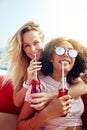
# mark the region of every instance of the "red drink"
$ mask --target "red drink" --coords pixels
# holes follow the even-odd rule
[[[40,86],[40,82],[37,78],[37,80],[33,79],[31,83],[32,86],[31,93],[37,93],[41,92]],[[32,99],[37,98],[39,97],[33,96]],[[38,104],[36,103],[31,103],[34,104]]]
[[[66,88],[62,89],[64,88],[59,88],[58,93],[58,99],[60,97],[68,94],[68,89]],[[62,117],[64,117],[68,114],[66,114]]]
[[[58,91],[58,97],[60,97],[68,94],[68,89],[66,88],[62,89],[64,88],[60,88]]]
[[[37,93],[41,92],[40,85],[40,81],[38,79],[36,80],[33,79],[31,83],[32,87],[31,93]]]

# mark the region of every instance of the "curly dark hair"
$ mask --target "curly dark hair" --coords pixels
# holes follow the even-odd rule
[[[87,48],[86,48],[76,41],[72,39],[67,39],[60,37],[61,38],[57,38],[53,39],[45,45],[44,49],[42,53],[42,56],[40,60],[42,63],[42,68],[41,70],[43,74],[44,75],[46,76],[52,74],[53,72],[53,65],[51,61],[50,61],[52,57],[54,52],[55,52],[55,46],[62,46],[60,45],[66,41],[70,43],[71,43],[71,44],[75,50],[77,50],[79,52],[76,58],[75,63],[72,69],[68,74],[67,76],[67,80],[69,84],[73,84],[72,81],[72,79],[74,79],[78,77],[79,77],[79,76],[81,72],[85,72],[86,68],[86,62],[87,52]]]

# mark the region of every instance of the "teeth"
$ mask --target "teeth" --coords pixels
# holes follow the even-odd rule
[[[65,64],[69,64],[69,62],[67,61],[61,61]]]
[[[65,64],[69,64],[69,62],[68,61],[64,61]]]

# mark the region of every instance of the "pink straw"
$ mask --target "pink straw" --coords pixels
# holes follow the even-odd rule
[[[64,89],[64,62],[62,60],[62,81],[63,91]]]
[[[35,80],[37,80],[37,71],[35,71],[34,76]],[[33,45],[33,51],[37,51],[36,50],[35,45],[34,47]],[[35,55],[35,60],[37,56],[36,57],[36,52],[35,52],[34,57]],[[36,63],[36,60],[35,61]]]
[[[37,69],[35,72],[35,80],[37,80]],[[36,52],[35,54],[35,58],[36,58]],[[37,60],[35,60],[35,61],[36,61]]]

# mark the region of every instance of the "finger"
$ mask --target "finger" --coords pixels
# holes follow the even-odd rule
[[[69,110],[69,112],[72,105],[70,104],[66,105],[65,105],[63,109],[66,111],[67,110]]]
[[[31,97],[35,96],[39,98],[39,97],[43,97],[44,96],[44,92],[39,92],[41,93],[33,93],[32,92]]]
[[[65,102],[65,105],[71,104],[72,103],[72,99],[67,99],[69,100],[63,102]]]
[[[30,100],[30,102],[34,103],[43,102],[44,102],[44,100],[40,98],[36,97],[32,97]]]
[[[71,97],[70,95],[65,95],[61,97],[58,98],[61,100],[65,101],[72,98]]]
[[[64,113],[65,117],[69,112],[70,114],[70,109],[66,109],[65,111],[64,109]]]
[[[34,108],[34,109],[41,110],[43,108],[44,108],[45,105],[43,105],[45,104],[40,102],[36,104],[32,104],[32,102],[30,106]]]
[[[33,67],[32,65],[30,69],[33,70],[37,69],[41,69],[42,65],[33,65]]]
[[[45,102],[46,103],[50,101],[49,96],[48,98],[46,94],[42,92],[43,93],[35,93],[31,94],[31,98],[36,97],[37,97],[36,101],[37,100],[40,102]]]
[[[34,58],[31,62],[30,60],[30,65],[34,64],[38,64],[38,65],[42,63],[39,61],[35,61],[35,60]]]
[[[31,63],[35,61],[36,61],[36,60],[35,56],[30,62]]]
[[[66,116],[69,112],[70,113],[71,108],[71,104],[67,104],[69,105],[65,105],[63,108],[63,112],[64,114],[62,115]]]

